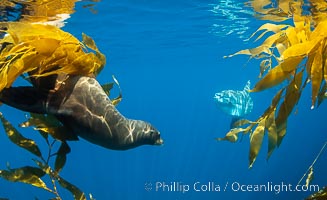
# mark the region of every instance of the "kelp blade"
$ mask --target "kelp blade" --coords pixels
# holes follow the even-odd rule
[[[27,150],[35,155],[39,157],[41,157],[41,152],[35,141],[30,139],[26,138],[15,129],[9,121],[5,119],[1,112],[0,114],[0,118],[6,133],[11,141],[20,147],[21,147]]]
[[[58,181],[61,186],[71,192],[74,198],[74,200],[86,200],[86,197],[84,193],[78,188],[61,177],[58,177]]]
[[[64,166],[66,162],[66,158],[67,154],[71,152],[70,148],[66,142],[62,142],[60,147],[57,153],[56,159],[55,162],[55,170],[58,174],[61,171]]]
[[[268,134],[268,147],[267,160],[269,159],[274,150],[277,146],[278,137],[276,124],[275,121],[275,108],[270,114],[267,119],[266,121],[265,128],[267,130]]]
[[[0,85],[0,91],[4,88],[10,86],[16,79],[16,78],[24,73],[28,73],[32,76],[46,76],[62,72],[68,74],[91,76],[97,75],[101,70],[105,64],[105,56],[90,41],[94,41],[89,38],[86,45],[96,49],[96,53],[88,52],[84,45],[72,35],[54,26],[38,24],[32,24],[17,22],[11,22],[9,23],[0,23],[1,28],[5,26],[7,35],[4,38],[0,39],[0,44],[11,44],[3,46],[3,49],[0,55],[0,77],[2,77],[2,81]]]
[[[255,85],[254,89],[251,90],[251,92],[256,92],[264,90],[275,86],[280,84],[285,80],[291,76],[294,71],[303,59],[303,57],[293,57],[287,59],[283,62],[269,71],[266,76],[265,76]]]
[[[250,140],[250,144],[249,161],[249,168],[251,168],[256,159],[257,156],[260,150],[262,144],[263,138],[265,131],[265,119],[261,119],[261,120],[257,126],[254,131],[251,135]]]
[[[238,139],[238,135],[241,133],[245,133],[249,130],[248,129],[242,128],[234,128],[230,130],[225,136],[226,137],[220,138],[216,138],[217,141],[223,141],[225,140],[231,142],[236,142]]]
[[[48,191],[51,191],[41,179],[41,178],[45,173],[39,168],[27,166],[23,167],[14,169],[6,170],[0,170],[0,177],[12,182],[21,182],[25,183],[44,189]]]
[[[78,140],[78,137],[61,124],[53,115],[47,115],[30,113],[30,116],[27,121],[20,124],[21,127],[28,127],[32,126],[36,127],[33,129],[40,131],[42,135],[45,133],[49,134],[54,138],[61,141],[72,140]]]
[[[278,138],[278,146],[280,145],[286,133],[287,121],[288,118],[296,104],[297,104],[302,92],[302,86],[301,88],[302,83],[303,71],[302,71],[297,74],[296,74],[291,82],[288,86],[286,90],[285,100],[281,103],[276,119],[276,123]]]
[[[34,126],[38,128],[56,127],[60,126],[60,122],[52,115],[46,115],[40,114],[30,113],[30,116],[27,121],[20,124],[21,127],[27,127]]]
[[[35,163],[47,174],[56,179],[61,186],[69,191],[73,195],[74,199],[75,200],[86,200],[85,194],[78,188],[74,185],[67,181],[58,175],[57,171],[53,171],[46,163],[43,163],[37,160],[34,160]]]

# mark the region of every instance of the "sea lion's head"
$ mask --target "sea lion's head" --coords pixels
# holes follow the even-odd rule
[[[130,122],[134,125],[133,136],[135,140],[134,142],[137,146],[142,145],[161,145],[163,144],[163,140],[161,139],[160,132],[154,127],[149,123],[144,121],[138,120],[130,120],[133,122]]]

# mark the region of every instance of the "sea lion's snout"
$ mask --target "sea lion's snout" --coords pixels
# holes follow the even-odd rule
[[[154,145],[163,145],[164,143],[164,142],[162,138],[158,138],[155,142]]]
[[[160,132],[154,127],[150,124],[145,122],[144,125],[144,129],[143,134],[144,132],[144,138],[146,138],[147,143],[153,145],[162,145],[164,143],[162,138],[161,137]]]
[[[134,143],[138,145],[138,146],[143,145],[161,145],[163,144],[163,140],[161,138],[160,132],[153,126],[149,123],[141,120],[130,120],[130,124],[129,127],[132,127],[132,134],[134,137]]]
[[[164,142],[163,139],[162,139],[159,131],[152,127],[152,129],[150,133],[150,137],[152,142],[153,142],[153,145],[163,145]]]

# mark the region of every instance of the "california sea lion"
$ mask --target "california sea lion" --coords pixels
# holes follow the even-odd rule
[[[4,89],[0,94],[0,101],[8,105],[24,111],[43,114],[52,114],[69,130],[73,133],[93,143],[110,149],[119,150],[124,150],[147,144],[150,145],[158,145],[163,143],[159,131],[150,124],[144,121],[127,119],[118,111],[95,78],[83,76],[61,75],[57,76],[34,79],[32,79],[34,87],[13,87]]]

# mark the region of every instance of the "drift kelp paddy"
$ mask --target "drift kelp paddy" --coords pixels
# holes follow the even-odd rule
[[[97,48],[93,40],[83,33],[83,42],[81,42],[69,33],[63,31],[55,26],[39,24],[33,24],[17,22],[10,22],[8,23],[0,23],[1,27],[6,29],[6,31],[2,31],[7,34],[1,41],[2,47],[0,65],[1,63],[0,75],[1,77],[0,92],[3,88],[10,87],[15,80],[22,74],[27,73],[32,77],[43,77],[55,74],[64,73],[75,75],[81,75],[90,76],[97,75],[101,70],[105,64],[105,57]],[[87,52],[94,49],[95,53],[91,52]]]
[[[218,138],[218,140],[227,140],[231,142],[237,141],[239,134],[246,134],[250,133],[250,142],[249,165],[251,168],[260,150],[264,135],[267,131],[268,139],[268,147],[267,160],[271,156],[272,152],[281,144],[283,139],[286,134],[287,120],[301,97],[302,91],[309,85],[311,85],[311,109],[317,108],[327,98],[327,72],[326,68],[327,60],[325,56],[326,52],[327,24],[326,13],[320,13],[316,8],[327,7],[326,2],[316,1],[312,1],[312,15],[304,15],[302,8],[305,2],[285,0],[275,8],[270,0],[264,3],[259,1],[254,1],[250,4],[257,13],[257,17],[260,19],[276,21],[284,21],[291,18],[294,24],[279,24],[267,23],[261,26],[257,31],[252,34],[251,38],[257,34],[262,33],[254,40],[256,41],[271,33],[260,46],[250,49],[246,49],[225,57],[230,57],[242,54],[251,56],[249,58],[261,59],[260,68],[259,80],[249,92],[259,92],[279,85],[281,88],[272,99],[272,103],[256,121],[244,120],[240,120],[234,124],[234,128],[223,138]]]
[[[260,27],[252,34],[251,38],[259,34],[254,41],[263,40],[262,44],[254,48],[242,50],[231,55],[225,57],[225,58],[243,54],[261,60],[260,67],[259,80],[249,92],[259,92],[277,86],[281,88],[275,95],[271,101],[271,104],[256,121],[244,119],[235,122],[232,129],[222,138],[217,138],[218,141],[226,140],[232,142],[236,142],[241,134],[250,134],[249,168],[252,167],[261,148],[265,134],[267,134],[268,140],[268,144],[267,161],[275,149],[281,145],[282,141],[286,134],[287,124],[288,118],[296,106],[301,96],[302,92],[307,86],[311,86],[311,109],[318,108],[321,103],[327,98],[327,60],[326,56],[327,50],[327,15],[325,11],[327,8],[327,2],[318,0],[300,1],[285,0],[273,1],[267,1],[253,0],[247,4],[256,12],[255,17],[264,20],[269,20],[273,22],[264,24]],[[306,177],[307,187],[313,178],[313,167],[326,147],[326,142],[312,164],[305,173],[298,184]],[[326,187],[315,195],[309,198],[322,198],[327,196]],[[283,24],[287,20],[292,20],[293,24]]]

